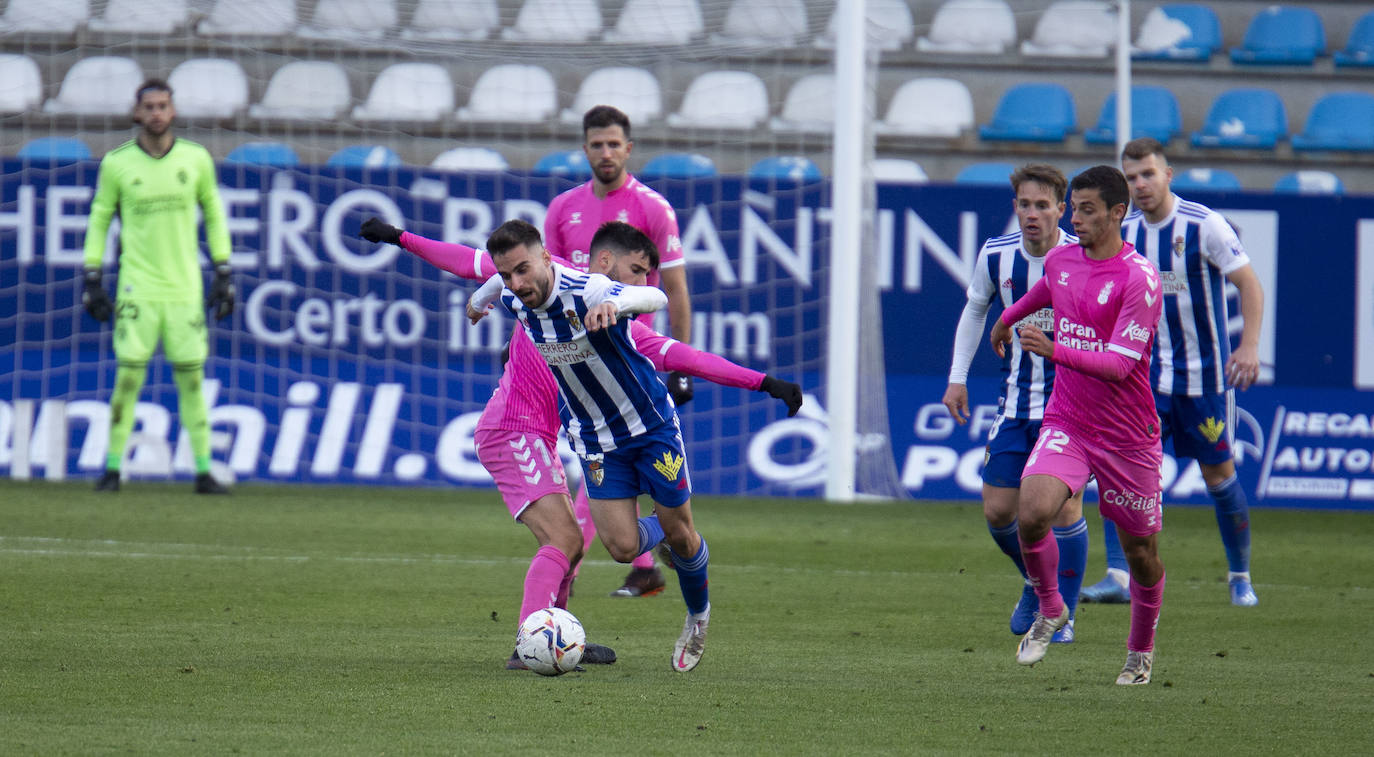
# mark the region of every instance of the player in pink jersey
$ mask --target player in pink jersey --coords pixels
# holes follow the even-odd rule
[[[1021,348],[1055,362],[1056,384],[1046,407],[1042,431],[1023,472],[1018,518],[1023,559],[1041,604],[1036,619],[1018,646],[1017,661],[1029,666],[1044,658],[1054,634],[1070,617],[1057,584],[1058,549],[1049,527],[1069,497],[1094,475],[1098,482],[1101,515],[1115,523],[1131,569],[1131,614],[1127,661],[1116,681],[1120,685],[1146,684],[1151,677],[1155,631],[1166,577],[1158,554],[1157,535],[1162,527],[1160,427],[1150,383],[1151,349],[1162,305],[1159,272],[1120,235],[1130,193],[1124,177],[1115,167],[1096,166],[1077,175],[1071,183],[1072,225],[1081,242],[1053,249],[1045,259],[1045,275],[995,322],[989,339],[1000,356],[1011,339],[1011,325],[1043,307],[1051,306],[1056,317],[1053,343],[1040,329],[1022,328],[1018,335]]]
[[[543,357],[539,354],[523,328],[513,329],[508,358],[496,390],[480,416],[475,435],[479,460],[491,474],[512,516],[530,529],[539,545],[526,576],[519,621],[535,610],[549,605],[566,608],[575,569],[585,551],[582,526],[573,514],[561,461],[556,453],[559,425],[557,385]],[[630,324],[636,348],[660,370],[688,372],[719,384],[764,391],[788,403],[790,415],[795,415],[802,401],[800,387],[698,350],[657,333],[639,321]],[[360,235],[369,241],[394,243],[441,269],[468,280],[485,281],[497,271],[487,253],[464,245],[441,242],[399,230],[374,218],[364,222]],[[590,269],[624,283],[641,285],[656,263],[657,252],[646,239],[643,250],[598,249]],[[589,644],[583,662],[602,664],[615,662],[615,653],[605,646]],[[524,666],[513,654],[506,666],[517,670]]]
[[[625,169],[633,148],[630,119],[621,111],[605,104],[589,109],[583,116],[584,151],[594,173],[591,180],[557,196],[550,204],[545,222],[544,239],[546,250],[555,257],[570,261],[573,268],[589,271],[591,239],[601,225],[612,220],[626,223],[644,232],[660,250],[660,268],[650,272],[647,283],[662,288],[668,297],[671,335],[680,342],[691,343],[691,308],[678,226],[674,210],[663,196],[641,183]],[[660,570],[655,565],[652,553],[635,558],[622,586],[611,594],[620,597],[650,596],[659,593],[666,584]],[[691,375],[676,371],[664,381],[675,404],[680,407],[692,398]],[[585,486],[579,486],[574,506],[580,520],[588,524],[584,545],[589,547],[597,534],[591,523]],[[653,314],[641,317],[652,325]]]

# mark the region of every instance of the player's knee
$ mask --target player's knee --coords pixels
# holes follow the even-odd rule
[[[615,561],[619,563],[628,563],[634,560],[639,554],[638,545],[637,541],[632,545],[627,542],[613,541],[608,541],[602,540],[608,552]]]

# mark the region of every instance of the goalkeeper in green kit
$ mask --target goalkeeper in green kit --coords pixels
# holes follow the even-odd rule
[[[172,136],[171,124],[175,114],[170,87],[163,80],[149,79],[137,89],[133,117],[141,129],[137,137],[107,153],[100,163],[98,185],[92,204],[85,241],[83,306],[91,316],[102,323],[114,315],[114,351],[118,365],[110,406],[110,428],[106,470],[96,485],[97,491],[119,491],[121,461],[134,421],[134,409],[147,373],[147,364],[160,340],[173,372],[178,394],[180,423],[188,430],[196,468],[195,492],[220,495],[229,491],[210,475],[210,431],[202,384],[208,345],[205,310],[207,303],[216,318],[228,317],[235,307],[235,292],[229,263],[230,241],[217,187],[216,168],[208,151],[199,144]],[[116,210],[121,218],[116,299],[113,305],[103,287],[101,268],[110,221]],[[203,279],[197,234],[197,206],[203,214],[208,244],[215,271],[208,300],[203,298]]]

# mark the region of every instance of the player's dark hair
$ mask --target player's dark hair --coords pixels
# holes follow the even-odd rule
[[[589,244],[589,251],[593,254],[607,248],[617,257],[641,251],[647,256],[651,269],[657,269],[660,262],[660,253],[653,241],[640,230],[624,222],[610,221],[599,227]]]
[[[618,124],[622,129],[627,140],[631,139],[631,127],[629,117],[623,112],[613,106],[605,105],[596,105],[587,111],[584,115],[582,123],[584,137],[589,130],[596,128],[606,128]]]
[[[1050,188],[1058,203],[1064,201],[1067,188],[1067,180],[1062,172],[1050,165],[1033,163],[1024,165],[1011,174],[1010,182],[1014,192],[1018,192],[1021,184],[1028,182],[1036,182]]]
[[[1123,174],[1116,168],[1106,165],[1098,165],[1087,169],[1075,176],[1071,183],[1071,191],[1083,189],[1097,189],[1108,210],[1117,205],[1129,205],[1129,187]]]
[[[135,105],[141,103],[143,96],[149,92],[164,92],[171,96],[173,91],[169,84],[165,80],[158,78],[149,78],[139,85],[136,91],[135,98]]]
[[[520,219],[513,219],[502,224],[488,237],[486,251],[493,257],[504,254],[521,245],[529,246],[535,244],[542,244],[542,238],[538,229],[528,222]]]
[[[1151,155],[1158,155],[1167,162],[1163,145],[1157,140],[1151,137],[1140,137],[1126,143],[1122,151],[1122,159],[1142,160]]]

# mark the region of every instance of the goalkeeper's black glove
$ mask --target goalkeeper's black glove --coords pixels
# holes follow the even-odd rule
[[[694,396],[692,376],[675,371],[668,376],[667,388],[676,406],[680,407],[690,401]]]
[[[782,401],[788,406],[788,418],[796,415],[803,403],[803,395],[799,385],[767,374],[761,383],[759,390],[767,393],[773,397]]]
[[[371,217],[362,224],[360,231],[360,236],[371,243],[384,242],[399,245],[402,230],[386,223],[376,217]]]
[[[231,315],[235,308],[235,297],[236,291],[232,278],[232,267],[227,263],[223,263],[216,266],[215,273],[206,305],[212,310],[212,314],[215,319],[222,319]]]
[[[96,321],[103,322],[109,320],[112,313],[112,305],[102,283],[102,272],[96,268],[87,268],[84,275],[84,289],[82,295],[82,302],[86,310]]]

